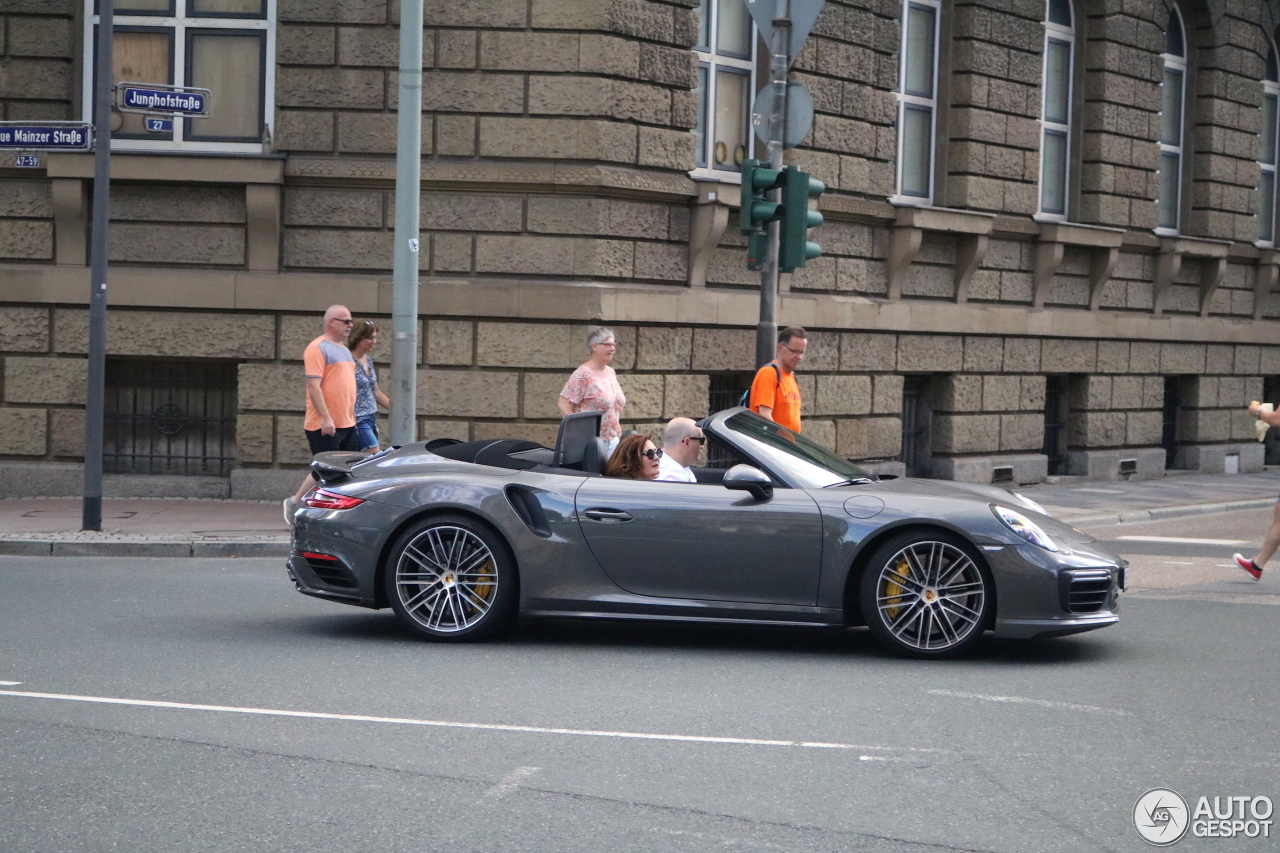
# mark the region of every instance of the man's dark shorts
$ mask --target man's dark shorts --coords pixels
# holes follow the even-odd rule
[[[313,455],[323,452],[334,451],[360,451],[357,430],[355,426],[346,428],[338,428],[332,436],[323,435],[322,430],[304,430],[306,435]]]

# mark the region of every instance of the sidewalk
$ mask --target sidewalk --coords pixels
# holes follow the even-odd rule
[[[1055,482],[1011,489],[1041,504],[1054,516],[1077,526],[1138,522],[1237,510],[1269,507],[1275,503],[1280,492],[1280,467],[1262,473],[1226,475],[1181,474],[1176,471],[1160,480],[1100,481],[1069,477],[1053,478]]]
[[[101,533],[81,531],[82,500],[75,498],[16,498],[0,500],[0,554],[43,556],[234,557],[286,557],[289,552],[290,535],[278,502],[265,502],[176,498],[103,498]]]
[[[81,501],[77,498],[16,498],[0,500],[0,555],[181,557],[285,557],[291,540],[278,503],[206,499],[104,498],[102,532],[81,532]],[[1015,489],[1043,505],[1051,514],[1074,525],[1099,525],[1144,521],[1271,506],[1280,490],[1279,469],[1258,474],[1234,475],[1175,475],[1159,480],[1116,482],[1056,478],[1056,482]]]

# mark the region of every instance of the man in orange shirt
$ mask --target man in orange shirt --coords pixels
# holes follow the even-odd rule
[[[776,359],[758,370],[750,390],[749,407],[752,411],[796,433],[801,433],[801,397],[794,373],[804,356],[807,348],[807,333],[802,327],[790,326],[779,331]]]
[[[305,348],[303,356],[305,370],[306,406],[304,429],[312,455],[328,451],[359,451],[359,441],[356,429],[355,408],[356,386],[354,358],[345,344],[353,323],[351,312],[343,305],[332,305],[324,312],[324,333]],[[290,524],[303,495],[315,485],[309,473],[294,496],[284,501],[284,518]]]

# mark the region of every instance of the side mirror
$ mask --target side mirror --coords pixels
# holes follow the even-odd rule
[[[738,464],[729,469],[724,476],[723,484],[726,489],[747,491],[758,500],[767,500],[771,498],[773,493],[773,485],[769,477],[759,469],[745,464]]]

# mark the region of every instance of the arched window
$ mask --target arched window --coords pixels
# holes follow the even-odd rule
[[[698,43],[694,50],[698,63],[697,93],[698,99],[697,125],[694,130],[696,171],[725,177],[725,173],[740,173],[742,161],[752,154],[752,142],[749,126],[750,99],[754,91],[755,29],[742,0],[701,0],[699,11],[700,26]]]
[[[1181,15],[1176,6],[1170,4],[1165,49],[1163,56],[1164,66],[1162,97],[1159,173],[1158,230],[1170,234],[1177,234],[1180,226],[1180,209],[1182,190],[1182,170],[1184,147],[1184,120],[1187,61],[1185,31]]]
[[[937,110],[937,73],[940,0],[906,0],[903,4],[902,42],[899,91],[897,197],[905,202],[932,204],[935,140],[935,122]]]
[[[1276,182],[1278,155],[1277,145],[1280,134],[1277,124],[1280,119],[1278,108],[1280,101],[1280,75],[1275,44],[1271,42],[1269,50],[1263,87],[1261,147],[1259,160],[1260,172],[1258,217],[1259,223],[1258,243],[1273,247],[1275,240]]]
[[[1046,11],[1041,123],[1042,133],[1039,213],[1046,218],[1067,219],[1071,128],[1072,84],[1075,32],[1070,0],[1047,0]]]

